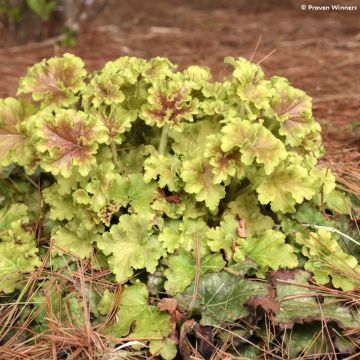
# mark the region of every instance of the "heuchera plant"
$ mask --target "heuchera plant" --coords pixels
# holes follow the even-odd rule
[[[275,76],[266,81],[261,67],[244,59],[225,58],[225,62],[233,67],[232,77],[221,81],[212,81],[210,70],[204,67],[192,66],[180,71],[166,58],[144,59],[125,57],[109,62],[99,71],[87,74],[82,60],[70,53],[35,64],[20,81],[17,98],[0,100],[0,162],[1,166],[0,253],[0,290],[8,294],[23,286],[24,274],[36,270],[43,256],[42,249],[51,246],[52,257],[73,254],[81,258],[100,258],[115,276],[110,280],[124,284],[119,313],[119,321],[108,330],[113,336],[160,337],[165,340],[150,340],[150,351],[171,359],[176,354],[175,343],[170,337],[170,316],[149,303],[147,282],[157,273],[164,280],[157,283],[157,290],[174,296],[188,290],[199,276],[220,271],[225,267],[238,266],[252,260],[245,273],[264,279],[268,271],[297,267],[300,260],[320,284],[332,283],[335,287],[349,290],[358,284],[339,274],[335,266],[360,274],[356,259],[341,249],[336,235],[325,231],[304,232],[294,217],[300,205],[330,207],[336,196],[338,211],[347,211],[345,200],[335,188],[335,179],[331,171],[318,165],[318,159],[323,153],[319,125],[312,115],[311,98],[302,91],[291,86],[285,78]],[[98,305],[100,314],[106,314],[111,303],[111,292],[106,292]],[[325,266],[327,260],[334,261],[334,267]]]

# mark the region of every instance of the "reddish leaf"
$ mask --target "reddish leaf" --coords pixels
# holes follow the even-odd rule
[[[61,173],[65,176],[70,176],[69,171],[73,165],[78,165],[81,174],[85,175],[89,172],[91,164],[95,161],[93,156],[96,152],[99,143],[106,141],[106,136],[104,136],[104,131],[98,121],[82,112],[77,112],[73,110],[60,110],[54,116],[50,113],[45,113],[43,123],[40,127],[40,136],[43,140],[38,149],[42,152],[46,152],[48,157],[44,159],[42,165],[46,171],[50,171],[55,174]]]

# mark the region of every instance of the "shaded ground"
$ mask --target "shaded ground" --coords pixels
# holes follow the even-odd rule
[[[0,97],[15,95],[18,78],[25,73],[27,67],[43,58],[70,51],[82,57],[90,70],[101,67],[105,61],[124,55],[133,55],[149,58],[155,56],[166,56],[181,67],[194,63],[210,66],[216,77],[222,77],[230,70],[223,65],[223,58],[227,55],[252,57],[258,38],[263,37],[253,58],[256,62],[260,61],[267,75],[280,75],[289,78],[292,83],[308,92],[314,98],[314,116],[321,121],[328,150],[327,162],[342,175],[355,182],[352,186],[357,187],[359,158],[359,130],[354,130],[354,125],[360,121],[360,83],[359,78],[360,56],[360,1],[349,1],[353,4],[358,4],[358,12],[315,12],[301,11],[299,1],[257,1],[253,2],[226,0],[175,1],[157,0],[150,1],[132,0],[111,0],[102,15],[85,26],[77,46],[68,49],[60,48],[51,41],[23,46],[13,46],[10,36],[2,36],[3,46],[0,50]]]

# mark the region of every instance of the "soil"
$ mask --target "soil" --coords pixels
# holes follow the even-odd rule
[[[181,68],[193,63],[210,66],[216,78],[223,78],[231,69],[223,64],[223,57],[228,56],[252,58],[256,62],[260,62],[267,76],[278,75],[287,77],[295,86],[304,89],[313,99],[314,115],[323,126],[323,133],[328,151],[327,162],[340,173],[346,171],[338,164],[348,161],[355,170],[355,176],[359,179],[357,168],[360,162],[359,146],[360,142],[359,129],[354,126],[360,122],[360,80],[359,76],[360,60],[360,1],[346,1],[352,5],[357,5],[357,11],[333,12],[300,10],[301,1],[281,0],[256,1],[234,0],[151,0],[109,0],[108,4],[98,16],[83,24],[76,46],[69,48],[59,48],[52,39],[20,46],[14,43],[12,35],[4,31],[0,37],[0,97],[15,96],[19,76],[24,75],[28,66],[44,58],[67,52],[75,53],[84,59],[89,70],[100,68],[107,61],[125,55],[131,55],[149,58],[156,56],[167,56]]]

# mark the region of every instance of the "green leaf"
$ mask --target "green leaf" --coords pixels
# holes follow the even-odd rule
[[[275,287],[277,296],[277,300],[280,304],[280,310],[276,315],[276,321],[280,323],[282,327],[288,328],[292,328],[295,323],[302,323],[305,321],[312,321],[316,320],[323,321],[333,321],[339,324],[343,328],[356,328],[360,326],[360,321],[359,314],[357,314],[343,304],[338,299],[317,291],[310,288],[309,283],[310,274],[302,270],[291,271],[283,272],[281,271],[274,273],[272,281]],[[321,296],[324,301],[319,302]]]
[[[224,271],[204,275],[200,277],[196,299],[193,308],[192,313],[201,313],[201,325],[219,325],[226,322],[233,322],[250,314],[246,304],[251,296],[266,295],[268,291],[266,284],[244,278],[247,271],[254,268],[254,263],[247,261],[229,268],[238,275],[236,276]],[[180,306],[187,309],[191,301],[194,290],[194,285],[190,285],[183,293],[176,296]]]
[[[298,265],[297,256],[293,253],[293,249],[291,245],[285,243],[286,236],[280,232],[275,230],[267,230],[261,235],[248,237],[244,239],[240,239],[237,243],[240,244],[235,248],[234,260],[238,262],[242,261],[247,257],[255,261],[259,269],[257,273],[258,277],[265,277],[266,272],[270,269],[277,270],[281,267],[293,268]]]
[[[182,252],[176,255],[172,255],[168,256],[166,262],[169,268],[164,271],[164,275],[168,278],[165,284],[165,289],[168,294],[176,294],[184,291],[187,286],[189,286],[195,277],[196,271],[196,259],[191,253]],[[201,258],[200,269],[200,273],[204,274],[208,272],[218,272],[224,267],[225,263],[220,254],[210,254]]]
[[[154,273],[159,260],[163,253],[162,246],[157,237],[153,232],[151,223],[140,215],[132,215],[122,215],[119,220],[118,224],[111,227],[110,232],[105,232],[97,242],[98,247],[103,251],[105,255],[110,256],[108,262],[112,271],[116,276],[117,282],[123,282],[128,280],[133,274],[134,270],[146,268],[147,272]]]
[[[144,284],[137,282],[135,284],[124,288],[121,295],[121,300],[117,317],[118,321],[112,325],[106,330],[106,334],[119,338],[127,336],[131,338],[159,338],[159,340],[151,340],[149,345],[151,353],[159,353],[166,359],[170,359],[177,354],[175,349],[167,339],[171,331],[171,320],[169,314],[159,312],[155,305],[148,305],[148,292]]]
[[[297,325],[291,330],[285,333],[284,332],[283,340],[285,344],[288,356],[293,359],[297,358],[299,356],[310,356],[317,355],[331,351],[329,340],[325,336],[325,339],[322,333],[322,329],[320,324],[304,324],[300,325]]]
[[[21,283],[24,273],[33,272],[36,267],[40,266],[40,261],[37,255],[38,251],[35,241],[35,234],[29,223],[29,219],[27,213],[27,207],[22,204],[13,204],[10,208],[0,208],[0,291],[7,293],[12,293],[17,287],[22,288]]]
[[[27,5],[29,6],[32,11],[36,13],[40,17],[42,21],[48,21],[49,18],[52,12],[56,9],[57,5],[57,1],[55,0],[26,0]]]

